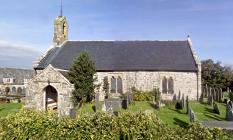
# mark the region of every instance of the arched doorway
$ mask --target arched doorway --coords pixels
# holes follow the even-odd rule
[[[58,95],[57,90],[53,87],[49,85],[49,87],[48,85],[45,89],[45,107],[46,111],[51,110],[57,110],[57,101]]]

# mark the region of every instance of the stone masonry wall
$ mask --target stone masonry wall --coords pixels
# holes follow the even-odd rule
[[[49,66],[39,74],[36,75],[29,83],[26,87],[27,87],[26,98],[26,104],[25,102],[26,108],[33,108],[39,110],[45,110],[45,88],[50,85],[51,86],[55,88],[58,94],[58,102],[57,100],[58,107],[57,111],[59,115],[69,115],[69,111],[73,108],[71,100],[71,94],[73,89],[73,85],[70,84],[68,80],[63,77],[60,73],[53,69]]]
[[[103,80],[105,76],[108,76],[108,81],[110,85],[111,81],[112,76],[116,77],[120,76],[122,79],[123,89],[123,93],[129,92],[132,87],[137,87],[135,88],[144,91],[149,91],[153,89],[153,88],[157,88],[162,89],[162,81],[163,77],[167,78],[172,77],[174,81],[174,94],[162,94],[162,99],[168,100],[172,100],[175,94],[177,97],[180,91],[181,95],[184,94],[185,96],[189,96],[189,99],[194,100],[198,99],[197,98],[198,88],[198,77],[197,73],[193,72],[146,72],[141,71],[137,72],[97,72],[97,76],[98,82],[101,86],[98,92],[102,95],[104,93],[103,88]],[[119,96],[119,94],[113,93],[112,92],[112,96]],[[104,96],[100,96],[102,97],[102,101]]]

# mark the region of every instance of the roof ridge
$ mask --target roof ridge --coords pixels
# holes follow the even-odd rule
[[[186,42],[189,40],[69,40],[66,42]]]

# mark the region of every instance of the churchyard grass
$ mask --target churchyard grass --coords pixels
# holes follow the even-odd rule
[[[182,126],[186,126],[189,122],[188,116],[186,113],[186,109],[180,110],[175,109],[175,104],[173,103],[159,109],[159,110],[155,109],[152,103],[152,102],[139,101],[135,101],[130,104],[128,109],[126,110],[122,109],[119,111],[124,112],[140,112],[149,111],[155,113],[162,121],[166,123],[170,126],[172,127],[176,127],[177,125]],[[219,107],[220,111],[220,115],[214,113],[213,111],[213,107],[210,106],[204,103],[194,102],[196,101],[190,101],[190,106],[194,112],[196,116],[197,121],[212,120],[216,120],[220,121],[225,119],[225,112],[226,108],[224,103],[217,103]],[[11,113],[15,113],[16,112],[22,107],[22,103],[7,103],[9,104],[3,103],[5,104],[0,104],[0,117],[4,117]],[[83,104],[83,106],[77,110],[77,114],[94,113],[94,102],[90,103],[87,103]]]
[[[140,112],[149,111],[155,113],[162,121],[166,123],[171,127],[175,127],[179,125],[179,126],[184,127],[188,125],[189,121],[188,114],[186,114],[186,109],[180,110],[175,109],[175,103],[172,103],[163,107],[158,110],[154,108],[152,102],[139,101],[135,101],[130,104],[128,109],[126,110],[122,109],[119,111],[124,112]],[[225,113],[226,109],[224,103],[217,103],[219,107],[220,111],[220,115],[214,113],[213,111],[213,107],[204,103],[200,103],[195,101],[190,101],[189,105],[190,105],[196,116],[196,120],[202,122],[200,121],[211,120],[215,120],[220,121],[225,120]],[[85,103],[79,110],[78,108],[78,113],[94,113],[94,103]]]
[[[22,108],[22,103],[4,103],[0,104],[0,117],[4,117],[11,113],[15,113],[19,111],[20,108]]]

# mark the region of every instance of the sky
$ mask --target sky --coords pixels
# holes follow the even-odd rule
[[[194,49],[201,60],[210,59],[221,62],[225,65],[233,66],[233,0],[63,0],[63,13],[67,18],[69,25],[69,40],[186,40],[188,34],[191,37]],[[48,49],[52,47],[53,31],[54,29],[53,24],[54,20],[60,13],[60,0],[0,0],[0,67],[28,68],[32,68],[34,62]]]

